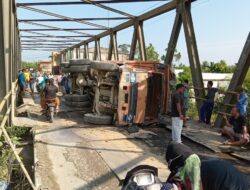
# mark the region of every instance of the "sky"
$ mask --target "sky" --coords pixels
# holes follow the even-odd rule
[[[229,64],[237,63],[245,43],[250,30],[250,0],[198,0],[192,4],[192,15],[199,54],[201,61],[215,61],[224,60]],[[152,43],[161,57],[165,53],[165,48],[167,47],[173,25],[174,20],[176,13],[172,11],[151,19],[144,22],[144,32],[146,44]],[[66,6],[39,6],[33,7],[74,18],[91,17],[115,17],[121,15],[90,5],[68,5]],[[164,2],[126,3],[108,4],[108,6],[115,8],[134,15],[139,15],[164,4],[169,1]],[[34,61],[47,60],[52,52],[36,51],[22,51],[22,57],[23,61]],[[188,65],[189,63],[183,29],[182,30],[177,45],[177,49],[182,55],[180,63]],[[45,18],[56,18],[20,8],[18,10],[18,19]],[[117,36],[118,44],[131,43],[133,28],[131,27],[127,29],[120,31]],[[43,22],[43,24],[64,28],[92,28],[79,23],[69,22],[51,22],[49,23]],[[95,21],[95,23],[106,26],[113,27],[125,21]],[[58,31],[51,32],[45,34],[58,35],[79,35],[73,33]],[[40,28],[44,28],[21,23],[19,25],[19,29]],[[101,38],[101,47],[108,47],[109,37]],[[43,0],[16,0],[18,3],[23,2],[40,2]],[[96,34],[102,31],[84,31],[92,34]],[[34,35],[22,31],[20,35]],[[52,1],[78,1],[76,0],[49,0]],[[95,45],[91,42],[90,47]]]

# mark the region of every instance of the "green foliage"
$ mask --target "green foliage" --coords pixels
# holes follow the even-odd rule
[[[158,61],[159,59],[159,55],[157,51],[156,52],[154,45],[150,43],[146,48],[147,59],[153,61]],[[129,53],[131,46],[132,45],[126,44],[122,44],[118,46],[119,50],[124,52]],[[139,60],[141,59],[140,57],[140,53],[139,48],[137,45],[135,52],[135,60]]]
[[[128,44],[122,44],[118,46],[119,50],[128,54],[130,49],[130,45]]]
[[[175,49],[174,56],[174,61],[179,63],[180,60],[182,56],[180,52],[177,51],[177,49]],[[162,55],[161,58],[162,61],[165,61],[166,55]],[[167,48],[165,50],[167,53]]]
[[[192,81],[192,76],[190,67],[184,66],[180,67],[180,69],[183,69],[183,72],[180,73],[178,78],[177,79],[178,82],[183,82],[184,80],[188,80],[190,83],[191,85]]]
[[[22,68],[34,68],[32,69],[38,70],[38,62],[22,62]]]
[[[233,73],[235,69],[235,65],[231,66],[227,64],[224,60],[222,60],[218,62],[217,63],[213,62],[204,61],[201,66],[203,72],[214,73]]]
[[[4,136],[2,135],[0,139],[0,181],[7,181],[8,176],[10,172],[9,170],[11,163],[14,159],[14,156],[12,151],[10,147],[6,141],[5,140]],[[25,128],[15,127],[7,127],[6,129],[11,139],[14,144],[18,144],[20,141],[21,137],[22,137],[29,132],[29,129]]]
[[[150,43],[149,46],[146,47],[147,59],[153,61],[158,61],[159,59],[159,55],[156,51],[153,45]]]

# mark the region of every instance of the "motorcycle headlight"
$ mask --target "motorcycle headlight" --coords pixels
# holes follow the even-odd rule
[[[154,183],[155,183],[155,178],[153,174],[149,173],[141,173],[139,174],[138,174],[134,176],[133,181],[137,183],[138,186],[145,186],[150,185]]]

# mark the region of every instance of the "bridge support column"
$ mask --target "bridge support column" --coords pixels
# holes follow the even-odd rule
[[[94,60],[99,60],[100,62],[101,58],[101,52],[100,43],[100,39],[96,39],[95,41],[94,54]]]
[[[242,86],[243,83],[249,69],[250,65],[250,32],[242,52],[237,65],[230,83],[228,89],[228,91],[236,91],[238,87]],[[235,95],[231,94],[232,93],[227,93],[223,101],[223,104],[231,104],[235,103],[234,100]],[[215,126],[218,127],[222,127],[223,123],[223,118],[221,114],[218,114],[218,115],[215,122]],[[223,112],[228,112],[230,108],[226,107],[223,107],[218,111]]]
[[[178,10],[177,11],[173,27],[172,32],[170,37],[170,41],[169,41],[167,50],[166,55],[164,62],[164,63],[168,65],[172,65],[172,63],[176,47],[180,32],[182,24],[181,14],[180,14]]]
[[[134,30],[132,40],[130,49],[129,60],[133,60],[135,55],[137,43],[138,35],[137,28],[138,30],[138,25],[134,25]]]
[[[188,54],[192,75],[192,79],[194,87],[204,90],[195,90],[195,97],[205,98],[205,93],[202,75],[202,71],[201,69],[198,51],[195,34],[193,24],[191,13],[191,3],[187,3],[186,4],[184,0],[181,0],[180,9],[181,12],[184,29]],[[197,99],[196,100],[196,104],[198,111],[199,111],[203,103],[204,102]]]
[[[143,22],[139,22],[137,30],[138,34],[139,49],[140,53],[141,60],[146,61],[147,59],[146,48],[144,35],[143,26]]]
[[[10,18],[11,13],[12,1],[1,1],[0,4],[0,90],[0,101],[11,89],[11,78],[12,80],[11,71],[11,66],[10,68],[11,62],[11,49],[10,45],[11,39],[11,31],[10,33],[11,25],[11,16]]]
[[[85,59],[89,59],[89,53],[88,48],[88,44],[84,44],[84,52],[83,56]]]
[[[112,32],[110,36],[109,48],[108,53],[108,60],[112,60],[112,56],[114,52],[114,60],[119,60],[118,50],[117,41],[117,34],[116,32]]]

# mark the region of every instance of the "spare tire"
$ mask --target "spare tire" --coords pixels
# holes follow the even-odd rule
[[[92,62],[88,59],[71,59],[69,62],[70,65],[90,65],[91,63]]]
[[[107,71],[114,72],[119,70],[119,66],[117,64],[103,61],[95,61],[91,62],[91,68],[97,70]]]
[[[88,113],[84,115],[84,120],[87,124],[88,123],[99,125],[111,125],[113,121],[113,117],[109,115],[98,115],[94,113]]]
[[[88,94],[83,94],[85,95],[65,95],[64,97],[66,101],[68,101],[81,102],[88,101],[90,98]]]

